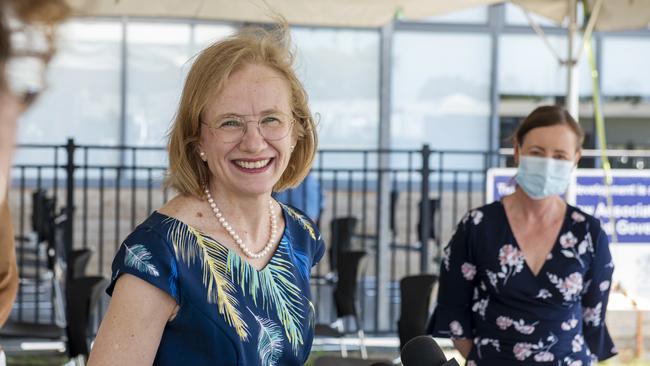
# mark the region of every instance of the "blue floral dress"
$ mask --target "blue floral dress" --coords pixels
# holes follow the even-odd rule
[[[616,352],[605,323],[605,315],[614,265],[610,254],[607,237],[598,220],[569,205],[556,243],[536,277],[525,261],[508,221],[502,202],[495,202],[465,214],[444,253],[442,263],[437,305],[429,326],[429,333],[439,337],[472,338],[474,344],[467,360],[467,366],[553,365],[558,366],[586,366],[613,356]]]
[[[168,293],[180,305],[176,317],[166,324],[153,365],[303,365],[308,358],[313,338],[314,307],[310,300],[310,270],[321,258],[324,252],[324,245],[314,224],[298,210],[282,205],[286,225],[279,244],[269,263],[261,270],[257,270],[232,251],[204,233],[174,218],[155,212],[129,235],[118,251],[112,265],[113,277],[107,292],[110,296],[120,274],[129,273]]]

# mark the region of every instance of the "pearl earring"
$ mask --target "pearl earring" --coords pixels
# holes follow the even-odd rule
[[[200,154],[201,159],[205,161],[206,156],[205,152],[201,151],[200,150],[199,156]]]
[[[290,148],[291,151],[293,151],[295,147],[295,145],[291,145]]]

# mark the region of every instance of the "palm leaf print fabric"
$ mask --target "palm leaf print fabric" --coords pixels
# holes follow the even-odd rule
[[[308,357],[312,342],[315,310],[310,298],[310,268],[321,259],[325,249],[315,224],[297,209],[282,205],[285,228],[275,252],[266,266],[259,271],[234,252],[208,235],[174,218],[155,212],[128,236],[120,248],[113,262],[113,279],[107,291],[110,296],[116,283],[123,274],[133,275],[166,292],[175,300],[179,308],[174,318],[164,328],[154,365],[176,365],[181,364],[204,365],[302,365]]]
[[[218,311],[226,320],[229,325],[235,328],[241,340],[247,340],[249,336],[248,326],[242,319],[242,315],[239,309],[239,300],[234,296],[235,285],[227,274],[228,270],[226,264],[229,251],[211,238],[204,236],[196,230],[178,221],[173,220],[170,224],[169,236],[173,244],[176,255],[191,266],[197,257],[201,262],[203,284],[207,290],[207,302],[218,304]]]
[[[151,254],[142,244],[137,244],[130,247],[125,245],[126,254],[124,262],[126,266],[134,268],[142,272],[147,273],[155,277],[157,277],[159,274],[155,266],[150,263],[151,258]]]
[[[258,353],[260,357],[261,364],[264,366],[275,366],[282,354],[282,332],[279,326],[278,326],[268,319],[262,318],[254,314],[252,314],[255,319],[260,326],[260,330],[258,338]]]
[[[284,328],[285,335],[295,350],[303,344],[302,333],[302,323],[305,318],[300,290],[295,284],[296,279],[291,271],[292,263],[278,256],[273,257],[264,269],[258,271],[248,264],[237,255],[231,252],[228,258],[228,270],[233,278],[237,278],[243,293],[250,295],[256,304],[261,295],[261,307],[268,312],[274,311]],[[279,253],[286,255],[289,244],[283,237],[277,249]]]

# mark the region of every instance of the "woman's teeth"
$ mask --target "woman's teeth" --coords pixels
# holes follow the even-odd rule
[[[236,160],[235,163],[236,164],[241,167],[247,169],[257,169],[262,168],[268,165],[271,159],[264,159],[266,160],[253,161],[255,162],[248,161],[244,161]]]

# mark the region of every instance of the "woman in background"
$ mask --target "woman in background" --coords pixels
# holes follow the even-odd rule
[[[561,196],[567,189],[572,171],[579,161],[584,134],[579,125],[562,107],[545,106],[535,109],[518,127],[514,140],[514,155],[518,170],[515,178],[517,185],[515,192],[501,200],[471,211],[462,219],[443,256],[437,306],[428,329],[435,336],[452,338],[456,347],[472,366],[512,366],[521,364],[584,366],[612,357],[616,352],[604,322],[613,269],[607,237],[598,220],[565,202]]]

